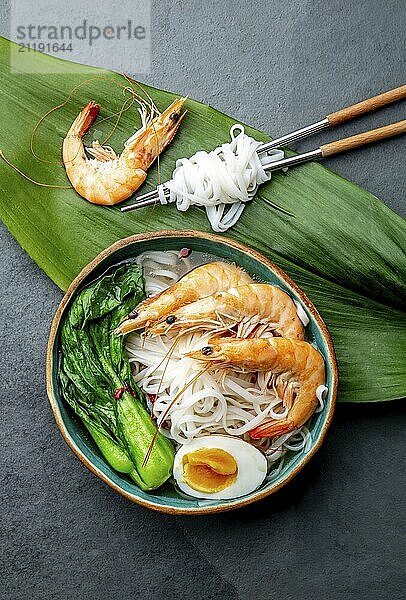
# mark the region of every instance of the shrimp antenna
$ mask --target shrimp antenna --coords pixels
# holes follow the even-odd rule
[[[192,326],[185,330],[178,333],[173,342],[173,343],[168,351],[158,365],[151,371],[150,375],[154,373],[164,362],[167,358],[167,361],[162,373],[161,377],[156,394],[160,393],[163,380],[165,374],[170,360],[178,342],[182,336],[182,335],[191,333],[195,330],[201,329],[201,324],[196,326]],[[170,326],[167,331],[169,333]]]
[[[34,147],[34,143],[36,134],[38,129],[46,118],[51,114],[56,111],[62,108],[66,105],[76,92],[79,88],[88,83],[95,81],[107,81],[125,90],[125,85],[119,83],[108,77],[99,76],[89,78],[82,81],[71,89],[68,95],[62,103],[48,110],[39,120],[34,127],[31,134],[30,139],[30,150],[33,156],[38,160],[45,163],[50,164],[62,164],[62,161],[53,161],[44,159],[37,154]]]
[[[144,349],[145,345],[146,337],[146,335],[145,331],[140,334],[141,342],[142,340],[141,348]]]
[[[211,365],[209,364],[202,370],[197,373],[178,393],[169,404],[164,412],[160,417],[157,423],[157,428],[154,434],[149,447],[141,467],[145,467],[148,462],[150,457],[157,437],[159,432],[159,427],[164,421],[169,412],[173,406],[177,401],[182,394],[209,369]]]
[[[111,136],[115,130],[123,113],[131,108],[136,100],[141,106],[145,104],[145,100],[135,92],[135,90],[116,81],[114,79],[102,76],[98,76],[85,79],[72,88],[65,100],[60,104],[47,111],[39,120],[34,127],[30,137],[30,150],[33,156],[40,161],[49,164],[62,164],[62,161],[58,161],[48,160],[41,157],[36,153],[34,145],[35,137],[39,128],[43,122],[49,115],[65,106],[80,87],[94,81],[106,81],[122,89],[124,94],[128,92],[132,95],[132,99],[126,99],[119,112],[111,115],[100,120],[99,124],[114,117],[119,116],[112,130],[103,143],[105,143]],[[131,81],[124,73],[123,76],[127,81],[131,83]],[[151,98],[151,101],[155,111],[156,109]],[[130,102],[129,106],[125,106],[127,102]],[[142,91],[146,94],[145,90]]]
[[[164,362],[168,357],[168,362],[173,353],[178,342],[183,335],[188,334],[194,331],[194,330],[198,330],[202,328],[200,324],[196,326],[191,326],[191,327],[181,331],[177,334],[171,346],[160,362],[156,366],[150,373],[151,374],[155,373],[155,372]],[[165,331],[165,335],[169,334],[172,327],[173,326],[169,326]],[[158,388],[158,394],[160,388]],[[165,368],[166,371],[167,364]]]
[[[124,72],[122,72],[123,77],[131,84],[132,83],[134,84],[141,89],[141,90],[145,95],[150,102],[155,112],[159,113],[159,111],[156,106],[152,98],[140,83],[136,80],[128,75]]]
[[[171,346],[169,350],[164,357],[160,363],[157,367],[158,368],[163,364],[166,359],[166,363],[162,372],[158,387],[156,394],[158,395],[159,394],[161,390],[161,386],[167,369],[171,358],[175,349],[180,338],[180,336],[178,336],[174,341]]]
[[[168,357],[168,362],[175,348],[180,336],[178,336],[174,341],[173,343],[162,359],[155,367],[150,373],[151,374],[155,373]],[[146,336],[144,336],[144,341],[146,338]]]
[[[113,114],[98,121],[99,124],[105,121],[109,120],[115,116],[117,116],[117,118],[112,129],[103,141],[101,145],[104,146],[111,137],[115,131],[121,119],[123,113],[131,109],[133,105],[136,100],[135,95],[132,91],[126,88],[122,91],[124,92],[128,91],[132,94],[131,98],[125,99],[123,104],[119,112]]]
[[[48,184],[36,181],[31,178],[10,161],[8,160],[0,148],[0,158],[9,166],[13,169],[20,175],[27,180],[34,184],[42,187],[62,189],[72,189],[72,186],[51,184]]]

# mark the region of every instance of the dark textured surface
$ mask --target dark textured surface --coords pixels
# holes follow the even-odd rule
[[[1,535],[4,569],[2,597],[15,600],[124,599],[140,596],[155,599],[201,598],[246,599],[401,599],[405,588],[404,434],[405,412],[402,403],[368,406],[340,405],[326,443],[308,467],[284,490],[262,503],[234,513],[208,517],[172,517],[154,513],[128,503],[89,473],[69,451],[55,426],[45,394],[44,355],[50,321],[62,295],[2,228],[1,233],[1,410],[2,480]],[[401,83],[405,79],[403,34],[406,8],[403,1],[329,1],[195,2],[188,0],[153,4],[153,70],[147,82],[191,95],[275,135],[312,122],[330,111]],[[398,139],[328,162],[337,172],[363,185],[400,213],[405,213],[404,140]],[[395,106],[316,139],[326,139],[404,118],[404,105]],[[316,140],[301,145],[308,150]]]

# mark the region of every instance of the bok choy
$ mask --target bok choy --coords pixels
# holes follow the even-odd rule
[[[143,465],[144,459],[157,429],[145,407],[142,395],[134,382],[124,347],[124,338],[111,334],[124,316],[145,297],[142,268],[135,264],[126,264],[116,268],[81,290],[73,302],[62,326],[61,335],[61,348],[62,354],[59,374],[62,396],[82,421],[107,462],[117,471],[127,474],[143,491],[158,488],[170,475],[173,463],[174,449],[170,441],[158,432],[149,460]]]

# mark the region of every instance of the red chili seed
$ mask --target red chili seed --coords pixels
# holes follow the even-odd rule
[[[178,257],[181,258],[187,258],[192,253],[192,249],[190,248],[185,248],[187,247],[180,249]]]

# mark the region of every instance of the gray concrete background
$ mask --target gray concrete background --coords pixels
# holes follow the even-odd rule
[[[186,598],[259,599],[397,600],[404,597],[405,581],[404,514],[404,406],[401,402],[369,406],[340,405],[324,447],[297,479],[274,497],[239,512],[209,517],[173,517],[156,514],[128,503],[90,474],[68,450],[53,421],[44,388],[44,353],[49,326],[61,294],[2,227],[0,281],[1,293],[2,415],[0,420],[2,453],[1,535],[4,576],[0,597],[15,600],[122,599],[141,597],[156,600]],[[188,0],[169,2],[152,2],[152,73],[143,79],[156,86],[188,94],[275,135],[306,125],[335,109],[405,82],[404,49],[405,1],[261,1],[206,2]],[[404,140],[399,139],[328,161],[332,169],[369,189],[399,213],[405,214]],[[397,105],[300,145],[308,150],[317,142],[404,118],[405,106]],[[7,34],[7,8],[0,6],[3,32]]]

